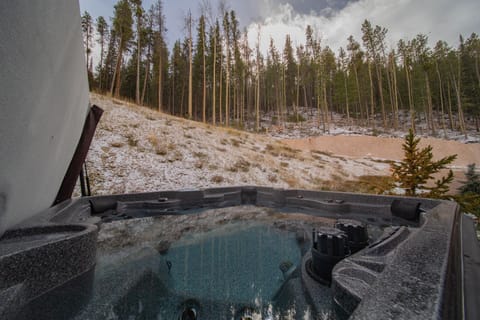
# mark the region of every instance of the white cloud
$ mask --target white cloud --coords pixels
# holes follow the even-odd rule
[[[349,4],[341,10],[322,15],[313,13],[307,14],[296,13],[290,4],[272,6],[272,2],[267,0],[271,6],[270,15],[265,18],[261,24],[261,49],[265,53],[272,37],[278,49],[283,48],[286,34],[290,34],[294,44],[300,44],[305,43],[305,30],[307,25],[311,25],[321,39],[324,46],[328,45],[336,50],[341,46],[345,46],[349,35],[353,35],[361,43],[361,24],[366,19],[370,20],[373,25],[379,25],[388,29],[387,44],[394,47],[398,40],[403,38],[409,39],[420,33],[428,35],[432,46],[437,40],[444,40],[453,46],[457,46],[459,33],[469,37],[471,32],[480,32],[480,21],[476,16],[480,9],[480,1],[474,0],[426,0],[422,1],[408,0],[360,0]],[[253,23],[248,26],[250,45],[254,47],[257,37],[257,23]]]

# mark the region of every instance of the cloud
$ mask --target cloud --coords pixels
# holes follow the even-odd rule
[[[337,51],[340,46],[346,46],[348,36],[352,35],[361,43],[361,24],[366,19],[370,20],[373,25],[379,25],[388,29],[387,42],[388,46],[395,47],[398,39],[410,39],[420,32],[429,36],[430,46],[439,40],[444,40],[453,46],[457,46],[459,33],[467,36],[480,30],[480,21],[476,17],[476,12],[480,12],[480,2],[476,0],[426,0],[422,1],[408,0],[382,0],[336,1],[328,0],[320,1],[322,5],[312,7],[312,1],[308,0],[283,1],[279,5],[270,0],[259,0],[261,10],[269,11],[260,22],[261,30],[261,50],[265,53],[272,37],[278,49],[282,50],[286,34],[290,34],[294,44],[305,44],[305,29],[310,24],[322,41],[323,46],[328,45]],[[258,22],[248,26],[250,44],[254,46],[257,38]]]

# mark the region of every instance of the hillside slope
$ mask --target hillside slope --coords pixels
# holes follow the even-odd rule
[[[235,185],[253,185],[292,188],[324,189],[333,187],[342,181],[353,180],[365,175],[387,175],[389,166],[384,161],[363,157],[339,157],[325,152],[313,150],[297,150],[278,140],[267,136],[213,126],[174,117],[145,108],[96,94],[91,94],[91,102],[101,107],[105,112],[100,122],[87,159],[87,163],[92,187],[92,193],[96,195],[212,187]]]

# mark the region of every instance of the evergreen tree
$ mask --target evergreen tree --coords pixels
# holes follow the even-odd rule
[[[91,88],[93,78],[92,61],[90,57],[93,45],[93,21],[91,16],[86,10],[81,17],[81,21],[84,40],[84,44],[86,53],[86,60],[89,83]]]
[[[142,7],[142,0],[131,0],[136,19],[137,33],[136,37],[137,39],[136,58],[137,56],[136,67],[136,71],[135,100],[136,104],[140,104],[141,97],[140,94],[140,72],[142,53],[142,44],[141,39],[143,18],[144,14],[144,11]]]
[[[286,35],[285,39],[285,43],[283,53],[283,59],[285,67],[285,97],[286,95],[285,102],[286,106],[289,107],[294,106],[294,113],[296,114],[295,98],[296,81],[297,71],[297,67],[294,56],[293,47],[290,35]]]
[[[86,53],[87,67],[89,68],[91,49],[93,45],[93,21],[91,16],[86,10],[83,15],[81,17],[81,21],[84,40],[84,44]],[[90,68],[89,71],[91,71]]]
[[[469,213],[473,214],[480,218],[480,175],[476,171],[476,164],[470,164],[465,175],[467,180],[463,182],[463,186],[459,188],[460,195],[453,197],[460,205],[463,211]]]
[[[193,22],[190,10],[185,18],[185,24],[188,34],[188,39],[187,37],[188,45],[188,57],[189,69],[188,76],[189,74],[188,81],[188,118],[192,120],[193,110],[192,100],[193,96],[193,41],[192,30],[193,26]]]
[[[480,174],[476,172],[476,165],[474,162],[473,164],[469,164],[468,167],[467,171],[465,174],[467,180],[463,182],[463,186],[459,189],[462,194],[471,193],[475,193],[479,195],[480,195]]]
[[[154,50],[154,61],[156,85],[157,109],[159,110],[163,110],[164,87],[165,85],[164,81],[166,77],[165,74],[167,70],[168,51],[165,44],[165,17],[163,11],[163,4],[162,0],[157,0],[152,6],[150,11],[151,13]]]
[[[129,42],[133,35],[132,27],[133,21],[132,17],[132,13],[129,2],[126,0],[121,0],[115,5],[114,10],[113,27],[118,37],[118,42],[119,40],[118,48],[116,65],[113,77],[111,86],[110,93],[116,97],[120,96],[121,76],[121,70],[123,54],[126,50]]]
[[[347,119],[346,123],[359,122],[375,128],[375,113],[381,114],[384,127],[392,124],[394,129],[404,127],[410,113],[411,128],[422,130],[426,126],[433,135],[441,127],[446,138],[448,128],[466,133],[474,123],[480,132],[480,39],[475,33],[465,40],[461,37],[459,46],[455,48],[441,40],[431,49],[424,35],[399,41],[397,49],[388,48],[385,41],[386,29],[366,21],[361,26],[364,51],[351,35],[345,50],[341,49],[337,57],[329,47],[323,48],[311,25],[306,28],[306,42],[293,47],[291,35],[285,35],[285,45],[280,53],[272,40],[265,59],[257,50],[249,48],[247,40],[255,37],[240,28],[235,12],[221,6],[221,20],[213,17],[210,10],[204,9],[198,20],[198,26],[194,29],[192,15],[188,13],[186,24],[187,36],[176,44],[174,52],[170,57],[166,42],[165,18],[163,14],[162,0],[154,0],[148,15],[144,13],[141,0],[118,0],[110,28],[103,17],[97,18],[97,32],[95,36],[99,46],[100,60],[96,69],[96,76],[92,77],[92,18],[86,11],[82,16],[82,28],[85,38],[85,48],[90,84],[101,91],[107,90],[107,84],[113,96],[124,95],[140,104],[145,104],[169,112],[207,121],[211,116],[212,122],[243,127],[246,118],[252,129],[259,126],[260,113],[273,113],[272,124],[284,124],[293,109],[295,115],[302,104],[312,116],[317,109],[318,124],[325,132],[339,119]],[[136,26],[135,35],[132,29],[134,21]],[[334,117],[335,111],[341,117]],[[203,8],[209,7],[204,1]]]
[[[100,91],[104,90],[106,86],[104,80],[105,82],[105,66],[104,68],[105,54],[106,54],[105,49],[108,43],[109,39],[109,27],[104,17],[99,15],[96,22],[97,28],[97,33],[98,37],[97,42],[100,46],[100,59],[99,64],[97,68],[98,78],[98,83]]]
[[[404,158],[400,163],[391,165],[394,181],[398,183],[400,187],[404,189],[407,196],[419,196],[419,195],[436,198],[445,195],[449,190],[448,186],[453,180],[453,173],[450,169],[448,175],[435,181],[433,187],[428,187],[428,182],[434,178],[433,175],[446,168],[448,164],[452,163],[456,159],[457,155],[452,155],[441,159],[437,161],[433,161],[432,147],[430,145],[422,149],[419,149],[420,138],[416,138],[411,128],[408,135],[406,135],[404,144],[402,145],[404,152]]]
[[[198,106],[200,102],[202,106],[202,122],[206,122],[206,51],[206,38],[205,29],[206,27],[205,18],[202,14],[198,22],[197,31],[197,37],[194,57],[193,58],[193,76],[194,90],[193,94],[196,98],[194,102],[195,106],[195,110],[199,110]],[[195,114],[195,118],[198,116]]]

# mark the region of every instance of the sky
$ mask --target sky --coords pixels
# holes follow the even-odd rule
[[[459,33],[467,37],[473,32],[480,34],[480,20],[478,16],[480,0],[224,0],[229,8],[235,10],[242,29],[248,30],[250,46],[254,47],[260,30],[260,45],[262,52],[266,51],[271,38],[275,41],[276,47],[282,49],[286,34],[290,34],[294,45],[305,44],[305,30],[307,25],[311,25],[324,46],[328,44],[334,51],[346,46],[348,36],[353,35],[361,44],[361,24],[366,18],[374,25],[379,25],[388,29],[387,44],[394,48],[399,39],[410,39],[419,33],[427,34],[431,47],[439,40],[444,40],[454,47],[458,44]],[[171,47],[176,40],[185,36],[183,18],[190,8],[193,17],[198,17],[203,0],[163,0],[167,30],[167,41]],[[81,12],[86,10],[95,18],[102,14],[105,18],[113,16],[113,6],[117,0],[80,0]],[[218,5],[221,0],[210,0],[214,14],[218,13]],[[148,9],[154,0],[143,0],[143,7]]]

